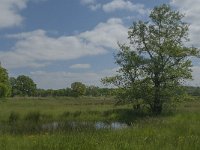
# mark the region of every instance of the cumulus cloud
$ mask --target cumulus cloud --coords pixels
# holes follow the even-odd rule
[[[75,59],[86,56],[98,55],[106,53],[108,49],[112,49],[117,48],[117,41],[125,41],[127,37],[127,28],[123,24],[123,22],[119,19],[113,18],[104,23],[99,23],[94,29],[89,31],[83,32],[77,35],[67,36],[61,36],[56,38],[48,36],[47,32],[43,30],[38,30],[30,32],[23,33],[11,35],[7,35],[7,38],[13,38],[17,40],[16,44],[8,51],[0,51],[0,59],[5,67],[11,69],[11,68],[32,67],[41,67],[45,66],[49,64],[53,61],[68,60]]]
[[[79,58],[85,56],[102,54],[106,52],[106,50],[100,47],[95,46],[93,43],[88,43],[84,42],[84,40],[76,36],[63,36],[56,38],[49,37],[44,30],[38,30],[31,32],[27,33],[23,33],[9,36],[11,38],[17,38],[18,40],[14,47],[10,51],[6,52],[0,52],[0,58],[3,64],[8,68],[29,67],[40,67],[44,66],[49,63],[48,62],[52,61],[61,60],[67,60]]]
[[[114,11],[123,10],[127,11],[136,12],[143,15],[148,13],[149,11],[143,4],[139,4],[139,3],[136,4],[128,0],[112,0],[108,2],[103,4],[104,3],[97,3],[97,1],[95,0],[81,0],[81,3],[88,6],[92,11],[100,9],[107,13],[114,12]]]
[[[20,12],[27,7],[27,3],[30,1],[35,2],[44,1],[46,0],[0,0],[0,11],[1,9],[0,18],[0,29],[5,28],[13,27],[21,25],[24,19],[23,16],[21,16]]]
[[[105,23],[99,23],[93,30],[84,32],[79,35],[80,38],[84,39],[88,42],[90,42],[97,46],[101,46],[102,47],[115,49],[118,48],[117,43],[119,41],[123,43],[126,42],[127,36],[128,28],[124,26],[122,20],[118,18],[111,18]]]
[[[133,11],[137,12],[141,14],[146,14],[147,12],[147,10],[143,4],[134,4],[133,2],[125,0],[112,0],[112,1],[103,5],[102,8],[105,12],[113,12],[118,10],[122,10]]]
[[[184,20],[190,24],[190,30],[189,34],[190,40],[189,44],[194,46],[200,48],[200,41],[199,43],[200,35],[200,14],[200,9],[199,0],[171,0],[171,5],[174,6],[180,11],[185,14],[185,16]]]
[[[91,67],[91,65],[89,64],[73,64],[75,65],[71,65],[70,68],[73,69],[87,69]]]
[[[0,11],[1,9],[0,18],[0,28],[4,28],[9,27],[17,26],[21,24],[23,20],[23,17],[19,14],[22,9],[26,8],[26,4],[28,0],[0,0]]]

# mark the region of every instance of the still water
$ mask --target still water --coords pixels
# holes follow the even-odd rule
[[[51,122],[53,123],[44,124],[42,125],[42,129],[45,130],[55,130],[61,128],[73,128],[71,129],[76,128],[91,128],[99,130],[102,129],[106,129],[117,130],[126,128],[129,126],[125,123],[117,122],[104,123],[106,122]]]

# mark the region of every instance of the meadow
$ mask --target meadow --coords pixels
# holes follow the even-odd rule
[[[0,150],[75,150],[79,149],[88,150],[103,150],[101,149],[112,150],[118,149],[120,150],[139,149],[143,150],[145,149],[149,150],[164,149],[169,150],[178,149],[182,150],[187,149],[191,150],[200,149],[200,102],[198,97],[177,104],[176,109],[164,112],[162,115],[158,116],[150,115],[144,112],[134,112],[131,105],[115,106],[115,100],[111,97],[83,97],[79,98],[61,97],[57,98],[10,98],[5,100],[1,100],[0,105]],[[98,122],[104,122],[108,123],[117,122],[126,123],[128,127],[120,128],[97,128],[93,125]],[[44,128],[44,125],[51,125],[52,122],[61,123],[55,128],[51,126],[51,128]]]

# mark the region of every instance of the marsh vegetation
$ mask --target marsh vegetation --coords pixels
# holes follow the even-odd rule
[[[200,134],[199,130],[200,122],[200,102],[198,97],[188,99],[180,104],[179,103],[177,108],[166,112],[159,116],[152,115],[148,113],[134,111],[130,105],[118,106],[112,104],[116,101],[112,98],[103,98],[99,97],[95,98],[84,97],[78,98],[66,98],[44,98],[40,99],[32,98],[14,98],[5,100],[0,102],[0,149],[3,150],[10,149],[8,150],[46,149],[50,150],[73,149],[121,149],[192,149],[199,149],[200,139]],[[122,124],[122,127],[113,128],[111,126],[117,126]]]

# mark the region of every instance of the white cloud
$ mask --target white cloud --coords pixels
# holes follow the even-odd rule
[[[27,3],[30,1],[35,2],[44,1],[46,0],[0,0],[0,11],[1,9],[0,18],[0,29],[2,28],[6,28],[13,27],[21,25],[24,19],[20,12],[27,7]]]
[[[73,64],[75,65],[71,65],[70,68],[73,69],[88,69],[92,66],[89,64]]]
[[[94,11],[101,8],[101,4],[96,2],[96,0],[81,0],[81,4],[89,6],[87,7]]]
[[[0,18],[0,28],[4,28],[9,27],[17,26],[21,24],[23,20],[23,18],[19,13],[22,9],[26,8],[26,4],[28,0],[0,0],[0,11],[1,9]]]
[[[81,3],[88,6],[88,8],[89,8],[94,11],[100,9],[107,13],[116,11],[121,10],[129,11],[134,12],[136,12],[140,14],[144,15],[149,13],[149,9],[145,8],[146,7],[142,4],[138,3],[136,4],[128,0],[112,0],[109,2],[102,4],[104,3],[97,3],[97,1],[95,0],[81,0]]]
[[[80,34],[79,37],[84,39],[88,42],[92,42],[94,45],[98,46],[102,46],[102,47],[115,49],[118,48],[117,43],[119,41],[123,43],[126,42],[127,36],[128,28],[124,26],[122,20],[118,18],[111,18],[113,19],[109,19],[106,23],[100,23],[91,31],[87,31],[83,33]]]
[[[111,68],[113,69],[108,69],[97,72],[85,72],[81,73],[67,72],[47,72],[41,71],[31,72],[30,76],[37,84],[39,88],[44,88],[46,89],[51,88],[56,89],[70,87],[71,83],[79,81],[87,85],[93,85],[102,87],[103,86],[101,82],[99,81],[103,78],[107,76],[110,76],[115,74],[118,68]]]
[[[200,41],[199,43],[200,35],[200,14],[200,9],[199,0],[171,0],[171,5],[172,5],[178,8],[178,10],[185,14],[185,16],[184,20],[190,24],[190,28],[189,34],[190,40],[189,44],[194,46],[200,48]]]
[[[66,60],[76,59],[81,57],[88,56],[104,54],[110,49],[117,48],[117,41],[124,41],[127,37],[127,33],[128,29],[124,26],[122,21],[119,19],[113,18],[108,20],[108,21],[104,23],[100,23],[92,30],[81,33],[77,35],[70,36],[50,37],[47,34],[44,30],[36,30],[36,31],[17,34],[11,35],[7,35],[7,38],[13,38],[18,40],[15,45],[11,50],[7,51],[0,51],[0,59],[5,67],[11,69],[11,68],[32,67],[42,67],[47,65],[53,61]]]
[[[112,0],[112,1],[103,5],[102,8],[105,12],[111,12],[119,10],[122,10],[133,11],[137,12],[141,14],[146,14],[147,12],[147,10],[143,4],[135,4],[130,1],[124,0]]]

